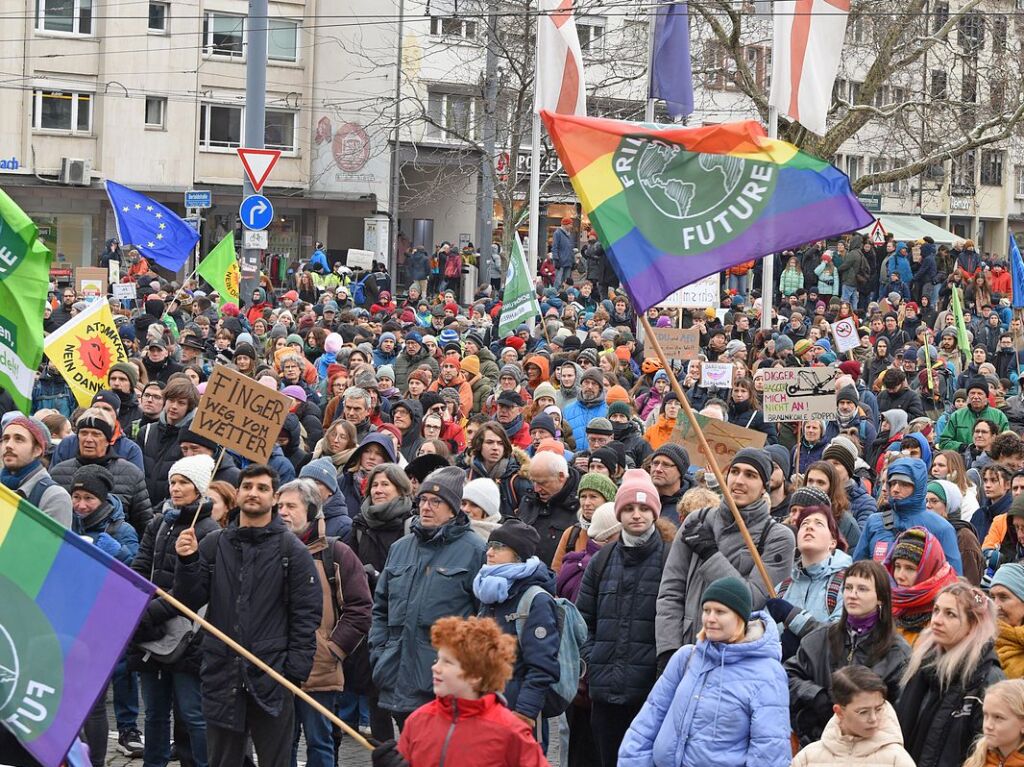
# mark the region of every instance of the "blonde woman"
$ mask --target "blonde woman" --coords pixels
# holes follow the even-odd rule
[[[1024,680],[1016,679],[999,682],[988,689],[985,694],[983,708],[984,721],[983,736],[976,742],[970,755],[964,763],[964,767],[1022,767],[1024,761]]]

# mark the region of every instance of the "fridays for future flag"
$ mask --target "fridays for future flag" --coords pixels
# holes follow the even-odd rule
[[[26,414],[30,414],[34,374],[40,363],[43,350],[43,317],[49,285],[49,272],[52,255],[37,238],[37,228],[31,220],[6,193],[0,190],[0,390],[8,391],[17,407]]]
[[[515,328],[529,318],[535,316],[540,316],[540,308],[525,259],[521,242],[517,233],[513,245],[513,251],[510,258],[503,295],[502,309],[498,329],[499,337],[503,338],[514,332]]]

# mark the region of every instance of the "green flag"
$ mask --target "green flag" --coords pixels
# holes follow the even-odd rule
[[[503,338],[513,333],[516,327],[532,316],[540,316],[540,308],[528,269],[518,233],[513,242],[513,251],[511,255],[504,288],[502,309],[499,325],[499,337]]]
[[[0,189],[0,388],[9,392],[18,408],[30,415],[34,377],[43,353],[43,318],[49,286],[49,273],[52,255],[37,238],[37,227],[4,191]]]
[[[230,302],[239,305],[239,293],[240,273],[235,252],[233,232],[229,232],[218,244],[200,263],[196,271],[218,294],[218,304],[219,308]]]
[[[954,314],[957,332],[958,347],[963,353],[969,357],[971,353],[970,343],[968,339],[968,332],[965,323],[960,296],[960,290],[954,286],[952,291],[951,302],[951,309]]]

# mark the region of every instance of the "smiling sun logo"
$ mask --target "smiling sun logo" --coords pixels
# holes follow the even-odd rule
[[[229,297],[232,302],[238,303],[239,297],[240,275],[240,270],[237,262],[233,262],[229,267],[225,276],[225,287]]]
[[[111,347],[109,341],[101,335],[78,336],[78,346],[76,350],[76,356],[79,363],[78,367],[86,372],[95,379],[105,381],[116,352]]]

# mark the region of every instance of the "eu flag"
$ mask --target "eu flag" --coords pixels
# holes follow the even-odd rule
[[[1013,233],[1009,235],[1010,267],[1012,282],[1012,304],[1013,308],[1020,308],[1024,307],[1024,261],[1022,261],[1022,256]]]
[[[149,259],[161,267],[173,272],[180,270],[198,242],[199,236],[195,230],[170,209],[142,194],[107,179],[106,189],[115,217],[119,238],[122,243],[134,245]]]
[[[652,59],[649,63],[652,73],[650,80],[650,97],[664,99],[667,112],[675,119],[687,117],[694,111],[692,77],[689,43],[688,10],[686,2],[662,1],[656,7],[656,15]]]

